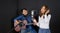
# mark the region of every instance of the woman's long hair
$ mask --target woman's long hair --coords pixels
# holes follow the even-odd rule
[[[45,11],[44,15],[48,9],[49,11],[49,7],[47,5],[43,5],[41,8],[44,6],[46,11]],[[40,17],[44,14],[42,14],[41,11],[39,11],[39,15]],[[48,12],[47,16],[49,14]],[[41,10],[41,9],[40,8],[40,10]]]

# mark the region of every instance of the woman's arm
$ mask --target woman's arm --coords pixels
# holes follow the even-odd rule
[[[45,20],[48,22],[49,22],[51,18],[51,14],[48,14],[50,12],[50,10],[47,10],[47,12],[45,13]],[[48,15],[47,14],[48,14]]]
[[[48,24],[50,21],[51,17],[50,13],[47,17],[47,15],[45,15],[45,22]]]
[[[39,21],[38,23],[36,19],[33,19],[34,25],[37,25],[39,28],[40,24]]]
[[[33,19],[34,25],[38,24],[37,23],[36,19]]]

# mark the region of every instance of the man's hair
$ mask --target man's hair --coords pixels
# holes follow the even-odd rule
[[[17,15],[21,15],[23,11],[24,10],[28,10],[25,8],[22,9],[17,11]]]
[[[28,9],[24,8],[20,10],[22,11],[20,12],[23,12],[23,10],[27,10]]]

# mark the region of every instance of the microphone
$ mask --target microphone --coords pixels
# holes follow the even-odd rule
[[[32,10],[31,12],[31,16],[33,19],[34,14],[34,10]]]

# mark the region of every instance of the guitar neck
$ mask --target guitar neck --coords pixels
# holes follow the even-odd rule
[[[34,23],[27,23],[29,24],[25,24],[28,25],[32,25]]]

